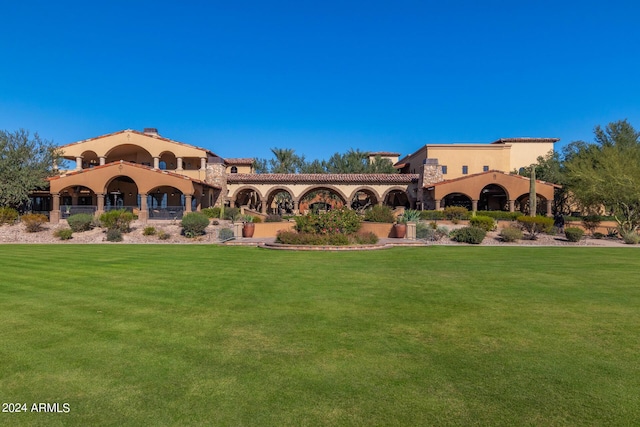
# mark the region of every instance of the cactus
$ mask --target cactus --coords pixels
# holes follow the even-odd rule
[[[536,205],[537,207],[536,192],[536,176],[535,165],[532,165],[531,168],[530,183],[529,206],[529,215],[535,217],[537,212]]]

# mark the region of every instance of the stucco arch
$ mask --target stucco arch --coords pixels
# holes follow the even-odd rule
[[[91,150],[87,150],[81,153],[82,160],[82,164],[83,168],[88,168],[98,166],[100,163],[99,157],[95,151]]]
[[[124,161],[151,166],[153,165],[153,157],[150,152],[142,147],[132,144],[119,144],[109,149],[105,155],[106,159],[106,163],[110,163],[118,161]]]
[[[261,191],[256,187],[252,185],[243,185],[243,186],[236,188],[234,192],[228,195],[228,199],[232,200],[236,200],[237,195],[244,191],[248,190],[255,191],[258,195],[260,199],[260,200],[264,200],[264,197]]]
[[[506,187],[497,183],[490,183],[481,189],[480,193],[477,197],[479,210],[485,210],[489,211],[494,210],[509,211],[509,193]]]
[[[462,192],[452,192],[445,195],[442,199],[444,207],[455,206],[462,206],[468,209],[468,210],[472,210],[472,204],[473,200],[478,200],[473,198],[467,194]]]
[[[373,188],[369,186],[359,186],[350,193],[348,200],[351,202],[358,192],[364,192],[369,194],[375,197],[376,201],[379,201],[384,199],[385,198],[381,196],[378,191],[377,191]]]
[[[300,195],[299,200],[302,201],[302,199],[310,193],[317,191],[327,190],[328,191],[335,194],[341,198],[343,204],[347,204],[347,196],[338,187],[331,185],[322,184],[318,185],[308,186]]]
[[[167,150],[160,152],[159,156],[159,168],[162,169],[172,170],[176,169],[177,165],[177,157],[172,151]]]

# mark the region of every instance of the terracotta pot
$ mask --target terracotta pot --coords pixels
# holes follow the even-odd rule
[[[243,236],[244,237],[249,238],[253,237],[255,229],[255,224],[253,223],[244,223],[242,232]]]
[[[394,224],[394,230],[396,239],[397,238],[404,238],[406,234],[406,224],[402,223],[397,223],[399,224]]]

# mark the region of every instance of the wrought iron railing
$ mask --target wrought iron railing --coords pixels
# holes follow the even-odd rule
[[[149,208],[149,219],[177,219],[182,218],[185,209],[181,206],[168,206],[165,208]]]
[[[82,213],[94,214],[97,209],[97,206],[85,205],[78,206],[76,205],[72,206],[65,206],[61,207],[61,218],[67,218],[72,215]]]

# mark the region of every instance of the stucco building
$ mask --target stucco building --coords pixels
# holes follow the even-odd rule
[[[64,158],[75,166],[50,179],[48,192],[34,193],[34,210],[47,211],[53,223],[78,211],[99,214],[114,208],[124,208],[134,211],[141,220],[180,218],[184,213],[218,205],[244,206],[262,213],[304,212],[317,202],[331,207],[344,206],[361,209],[376,204],[424,209],[441,209],[450,205],[462,205],[474,210],[516,210],[526,206],[529,193],[529,180],[509,172],[534,163],[537,157],[549,153],[557,139],[547,138],[523,138],[501,139],[489,144],[429,144],[399,160],[400,154],[393,152],[370,152],[370,161],[384,157],[395,163],[399,174],[255,174],[252,158],[222,158],[210,150],[162,137],[156,129],[148,128],[143,131],[125,130],[61,146]],[[539,181],[537,187],[539,210],[550,215],[554,184]]]

